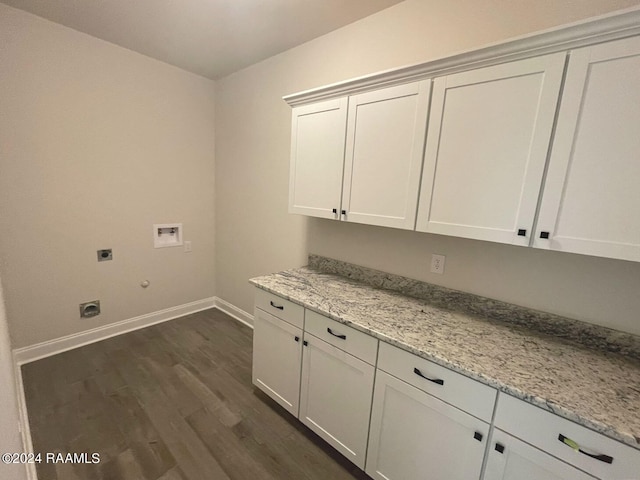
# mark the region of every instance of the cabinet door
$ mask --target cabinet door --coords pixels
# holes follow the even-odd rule
[[[478,480],[480,476],[489,428],[488,424],[419,390],[400,380],[377,369],[371,422],[369,446],[366,468],[366,473],[375,479],[384,480],[411,480],[415,479],[452,480]]]
[[[256,308],[254,312],[253,355],[252,378],[253,384],[262,390],[293,415],[298,415],[302,350],[302,330],[276,317]]]
[[[289,212],[324,218],[338,219],[341,203],[347,108],[347,98],[342,98],[294,108],[292,114],[292,136],[289,193]]]
[[[374,367],[351,355],[305,332],[305,344],[303,358],[302,381],[299,419],[312,430],[360,468],[364,470],[374,375]]]
[[[562,79],[566,55],[559,53],[455,74],[435,79],[426,148],[417,224],[419,231],[521,245],[529,245]]]
[[[636,37],[571,51],[560,112],[536,230],[535,247],[629,260],[640,261],[640,87],[640,38]]]
[[[563,462],[540,450],[521,441],[514,437],[496,429],[493,434],[487,464],[483,480],[591,480],[595,478]]]
[[[388,88],[349,97],[349,107],[343,195],[343,220],[374,225],[410,229],[414,229],[430,91],[430,80]]]

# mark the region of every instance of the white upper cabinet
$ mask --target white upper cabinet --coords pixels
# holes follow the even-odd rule
[[[640,38],[635,37],[575,50],[571,52],[560,112],[541,205],[534,243],[534,247],[630,260],[640,261]]]
[[[435,78],[416,230],[420,231],[520,245],[528,245],[532,234],[538,199],[550,142],[566,57],[566,53],[557,53]]]
[[[289,197],[289,212],[324,218],[337,218],[341,200],[347,111],[347,98],[342,98],[294,108],[292,114],[292,134]]]
[[[640,261],[640,64],[640,10],[637,9],[552,30],[420,64],[357,78],[283,97],[293,108],[289,212],[344,221],[634,261]]]
[[[342,208],[344,212],[343,219],[352,222],[407,229],[414,229],[415,222],[430,91],[430,80],[387,88],[349,97],[347,136]]]
[[[289,212],[331,219],[406,229],[414,229],[430,92],[430,80],[412,83],[294,108],[292,120],[292,152],[290,173]]]

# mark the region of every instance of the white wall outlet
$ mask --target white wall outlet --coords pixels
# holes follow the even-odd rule
[[[445,262],[446,256],[437,254],[432,254],[431,261],[431,270],[430,268],[431,273],[440,274],[444,273]]]
[[[188,253],[192,252],[192,242],[190,241],[186,241],[185,239],[184,244],[184,252]]]

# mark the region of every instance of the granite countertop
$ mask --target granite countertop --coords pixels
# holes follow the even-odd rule
[[[511,312],[507,304],[453,291],[331,260],[312,256],[310,266],[259,277],[249,280],[254,285],[439,364],[636,448],[640,450],[640,363],[636,349],[638,337],[611,331],[599,336],[595,332],[599,327],[568,320],[559,338],[552,321],[542,321],[514,306]],[[603,338],[612,335],[622,343],[621,347],[610,341],[597,345],[585,345],[579,340],[589,337]],[[484,301],[481,309],[473,306],[477,299]],[[413,297],[399,292],[408,288]],[[514,322],[504,321],[505,315],[514,318]],[[381,282],[388,289],[379,288]],[[580,330],[583,326],[590,335]]]

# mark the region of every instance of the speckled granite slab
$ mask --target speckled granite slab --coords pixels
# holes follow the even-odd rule
[[[524,326],[557,337],[589,347],[630,356],[640,361],[640,336],[634,335],[544,312],[538,311],[475,295],[383,272],[312,254],[309,258],[309,267],[325,273],[332,273],[358,281],[374,287],[390,290],[409,296],[426,300],[433,306],[470,314],[489,317],[495,320]]]
[[[411,352],[583,425],[640,450],[640,361],[633,357],[591,348],[532,329],[527,322],[508,322],[494,317],[434,305],[438,302],[375,287],[344,275],[322,271],[316,258],[311,261],[316,268],[305,267],[251,279],[252,284]]]

